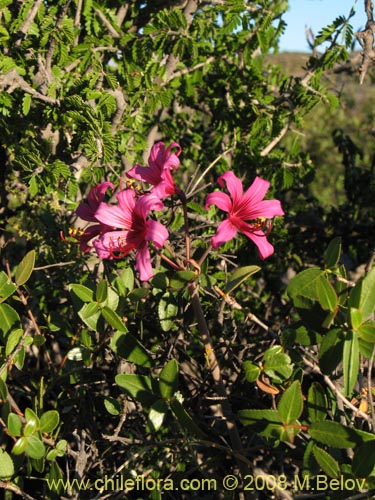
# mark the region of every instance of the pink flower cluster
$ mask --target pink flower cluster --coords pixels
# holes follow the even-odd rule
[[[175,183],[172,173],[180,166],[179,156],[181,152],[181,146],[173,141],[166,149],[164,142],[158,142],[152,147],[147,168],[137,164],[126,173],[127,177],[147,183],[152,186],[149,192],[141,194],[131,188],[126,188],[116,194],[117,205],[108,204],[104,201],[107,191],[113,192],[115,186],[110,182],[104,182],[92,188],[86,200],[81,202],[76,212],[80,218],[93,224],[88,226],[80,237],[80,247],[83,252],[90,251],[93,245],[99,258],[106,259],[124,258],[133,250],[135,251],[136,267],[142,281],[148,281],[153,275],[149,245],[151,241],[157,249],[161,249],[170,235],[165,226],[150,216],[151,211],[161,211],[164,206],[162,200],[181,191]],[[258,177],[244,194],[241,180],[232,171],[227,171],[218,180],[220,186],[227,188],[229,195],[224,192],[214,192],[208,195],[206,201],[206,209],[212,204],[229,214],[221,223],[211,241],[212,248],[216,249],[240,232],[252,240],[258,248],[261,258],[269,257],[274,250],[272,245],[268,242],[264,230],[266,220],[284,214],[279,200],[263,200],[270,183]]]

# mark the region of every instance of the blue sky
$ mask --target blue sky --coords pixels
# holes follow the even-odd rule
[[[364,0],[289,0],[289,9],[283,17],[288,25],[284,33],[280,39],[280,51],[295,51],[308,52],[309,48],[306,41],[305,30],[306,25],[310,27],[316,35],[325,26],[332,23],[335,18],[340,15],[347,17],[353,5],[357,14],[350,20],[355,32],[363,28],[367,20],[364,9]]]

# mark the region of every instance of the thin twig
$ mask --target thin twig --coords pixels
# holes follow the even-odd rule
[[[303,359],[305,364],[309,366],[316,373],[323,376],[325,382],[332,390],[339,399],[344,403],[346,407],[350,409],[356,414],[360,416],[369,423],[371,424],[371,418],[365,413],[359,409],[348,400],[339,390],[332,381],[327,375],[323,375],[320,369],[317,364],[310,361],[305,357]]]
[[[28,31],[33,22],[36,15],[40,7],[43,2],[43,0],[36,0],[34,4],[30,10],[23,24],[18,31],[18,35],[21,37],[16,41],[16,46],[20,46],[22,42],[22,39],[26,37]]]
[[[243,477],[245,477],[249,472],[248,468],[245,464],[246,461],[241,459],[244,453],[240,436],[232,411],[228,398],[226,387],[222,378],[220,365],[215,353],[214,347],[199,297],[199,290],[196,284],[193,282],[188,285],[191,300],[191,304],[193,308],[198,327],[205,350],[206,357],[208,368],[214,381],[217,394],[221,398],[220,405],[223,418],[226,424],[231,443],[234,451],[238,453],[237,458],[237,463]]]
[[[19,487],[12,483],[6,482],[0,480],[0,488],[10,491],[21,497],[26,500],[36,500],[35,498],[29,495],[19,488]]]
[[[223,152],[204,170],[200,176],[196,181],[193,187],[190,190],[190,186],[188,186],[186,197],[189,198],[195,195],[195,190],[198,185],[212,168],[226,155],[233,151],[235,147],[234,145]]]

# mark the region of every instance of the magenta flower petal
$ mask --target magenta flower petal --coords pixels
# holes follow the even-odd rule
[[[227,171],[219,177],[218,182],[221,187],[226,186],[233,200],[234,205],[241,200],[243,192],[242,181],[231,171]]]
[[[261,201],[264,197],[268,190],[270,186],[269,182],[259,177],[256,177],[252,184],[244,194],[243,199],[244,203],[255,203]]]
[[[96,210],[104,198],[107,190],[109,189],[114,190],[114,185],[110,182],[103,182],[93,187],[90,191],[87,197],[87,201],[82,201],[76,210],[76,214],[83,220],[91,222],[97,222],[95,215]]]
[[[135,268],[139,273],[141,281],[147,281],[153,277],[153,273],[151,263],[151,258],[149,248],[145,242],[141,247],[138,248],[136,256],[136,261]]]
[[[127,227],[131,224],[132,219],[128,212],[124,212],[119,206],[113,206],[102,202],[99,206],[96,212],[96,219],[104,224],[109,225],[114,228]]]
[[[171,174],[171,170],[175,170],[180,166],[180,161],[178,157],[181,151],[181,146],[173,141],[166,149],[164,142],[158,142],[152,147],[148,161],[148,166],[144,167],[137,164],[126,173],[127,177],[136,179],[147,183],[153,186],[152,192],[161,199],[162,199],[170,195],[176,194],[178,189]],[[172,149],[177,149],[177,151],[173,153]]]
[[[242,231],[247,237],[251,239],[258,249],[261,259],[265,259],[270,256],[274,253],[274,248],[272,244],[270,244],[264,234],[260,231],[255,232],[253,231],[246,231]]]
[[[148,228],[146,238],[149,241],[153,241],[157,248],[162,248],[169,235],[168,230],[160,222],[150,219],[148,222]]]
[[[131,169],[126,172],[127,177],[135,179],[152,185],[156,185],[160,182],[161,178],[161,173],[159,169],[155,166],[156,167],[147,166],[149,167],[142,166],[136,163]]]
[[[229,241],[235,237],[237,233],[237,227],[233,226],[229,219],[226,219],[219,224],[217,231],[214,237],[212,238],[211,243],[213,248],[216,249],[228,241]]]
[[[226,212],[230,212],[232,207],[232,202],[228,194],[220,192],[215,192],[211,193],[207,196],[205,205],[207,209],[210,205],[214,205]]]
[[[241,180],[232,171],[227,171],[217,180],[221,187],[227,186],[230,196],[225,193],[215,192],[208,195],[206,201],[206,207],[213,204],[222,210],[228,213],[228,217],[220,224],[214,237],[212,238],[211,243],[215,249],[231,239],[239,232],[243,233],[254,242],[258,249],[261,258],[264,259],[271,255],[274,251],[273,247],[268,241],[263,231],[265,227],[266,220],[278,216],[285,215],[279,200],[265,200],[263,199],[271,183],[259,177],[258,176],[244,194]]]

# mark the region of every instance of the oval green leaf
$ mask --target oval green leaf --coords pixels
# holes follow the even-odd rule
[[[311,437],[320,443],[340,449],[351,448],[355,447],[361,441],[361,437],[357,434],[355,430],[351,428],[334,421],[320,421],[318,422],[314,422],[309,428],[308,432]]]
[[[19,343],[23,335],[23,330],[21,329],[17,329],[11,331],[7,338],[5,352],[6,356],[8,356],[12,353]]]
[[[315,445],[312,451],[315,458],[317,462],[321,468],[329,477],[336,478],[340,475],[340,468],[338,463],[331,455],[321,448]]]
[[[375,310],[375,265],[371,270],[352,290],[349,297],[348,302],[348,309],[352,308],[358,308],[362,313],[363,321],[366,321]]]
[[[296,421],[300,416],[303,410],[303,397],[301,389],[301,385],[300,381],[296,380],[291,384],[281,397],[277,407],[278,411],[281,421],[285,424],[290,424]]]
[[[326,394],[324,389],[322,385],[318,382],[313,382],[308,391],[307,405],[308,415],[311,422],[316,422],[321,421],[326,419],[328,410],[328,406]]]
[[[35,250],[30,250],[24,257],[18,266],[15,275],[15,282],[18,287],[22,285],[27,282],[34,268],[35,262],[35,258],[36,254]]]
[[[0,480],[5,481],[9,481],[14,474],[15,472],[13,460],[9,454],[1,448],[0,449]]]
[[[16,291],[16,286],[9,279],[7,275],[4,271],[0,271],[0,303],[3,302]]]
[[[104,318],[107,323],[118,331],[126,333],[128,330],[125,324],[117,313],[105,305],[101,311]]]
[[[7,421],[8,432],[13,436],[19,437],[22,433],[22,423],[21,419],[18,414],[13,413],[9,413]]]
[[[159,387],[160,393],[163,398],[167,400],[171,399],[174,394],[178,388],[178,374],[179,370],[177,361],[175,359],[171,359],[167,364],[160,373],[159,378]]]
[[[9,305],[5,303],[4,304],[0,304],[0,330],[1,330],[6,334],[11,328],[14,324],[15,323],[20,321],[20,318],[16,310]]]
[[[254,274],[261,270],[260,266],[253,265],[249,265],[251,266],[246,266],[238,268],[232,273],[230,278],[226,285],[225,290],[224,290],[226,294],[230,294],[237,288]]]
[[[243,368],[245,373],[245,377],[248,382],[255,382],[255,381],[259,376],[261,372],[261,370],[258,365],[248,360],[245,360],[243,364]]]
[[[324,253],[324,259],[326,267],[331,268],[333,268],[337,266],[340,257],[341,251],[341,237],[337,237],[330,241],[330,242],[327,248]]]
[[[159,399],[151,406],[148,417],[148,423],[150,428],[152,432],[157,432],[161,428],[164,421],[166,415],[169,410],[169,408],[165,401],[161,399]]]
[[[106,301],[108,294],[108,284],[106,279],[102,279],[98,284],[96,290],[96,300],[98,303],[102,303]]]
[[[178,307],[172,294],[167,291],[161,298],[159,302],[158,309],[158,313],[162,330],[166,332],[176,328],[176,318],[178,311]]]
[[[40,418],[40,423],[39,428],[40,432],[46,433],[50,433],[54,430],[55,430],[58,425],[60,420],[60,416],[57,410],[51,410],[42,414]]]
[[[375,343],[375,322],[371,321],[372,322],[368,321],[360,325],[361,326],[357,329],[357,333],[360,338],[367,342],[371,343]]]
[[[19,455],[25,452],[25,450],[28,444],[28,438],[24,437],[20,437],[16,442],[13,447],[12,450],[12,454],[17,455]]]
[[[93,302],[94,296],[93,291],[87,287],[83,285],[79,284],[69,284],[69,289],[74,292],[74,294],[78,297],[84,302]]]
[[[132,335],[128,333],[116,332],[112,337],[110,343],[110,347],[116,354],[122,358],[134,363],[140,366],[144,366],[148,367],[151,366],[151,360],[149,355],[147,351],[143,345]]]
[[[133,398],[138,401],[145,406],[151,406],[158,398],[153,394],[152,385],[152,381],[151,377],[147,376],[140,375],[134,374],[118,374],[115,378],[116,383],[129,395]]]
[[[31,458],[36,459],[40,459],[44,457],[45,453],[46,450],[44,445],[40,438],[35,435],[33,435],[27,438],[27,445],[25,449],[25,454]]]

